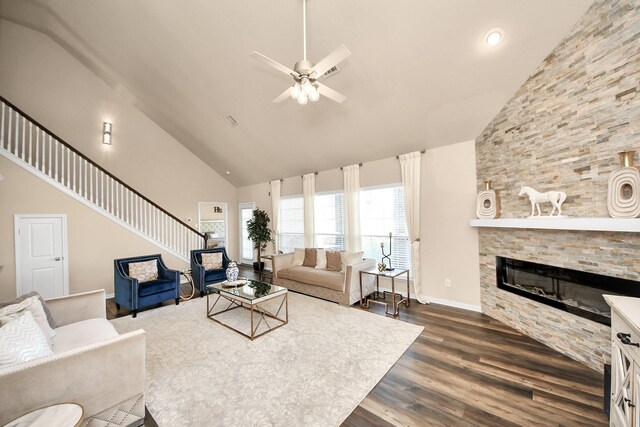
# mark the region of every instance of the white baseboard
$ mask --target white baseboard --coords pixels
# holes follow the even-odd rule
[[[467,304],[445,299],[435,298],[427,296],[427,300],[431,303],[453,307],[476,312],[482,313],[481,306],[477,305]],[[401,286],[396,287],[396,290],[403,295],[406,290],[406,284],[405,287]],[[391,289],[380,285],[380,291],[386,291],[390,294]],[[417,300],[416,295],[411,291],[410,298]]]
[[[109,293],[111,294],[106,294],[106,299],[110,299],[115,297],[114,293]]]
[[[429,297],[427,297],[430,303],[433,303],[452,307],[482,313],[481,306],[477,305],[467,304],[449,300]]]

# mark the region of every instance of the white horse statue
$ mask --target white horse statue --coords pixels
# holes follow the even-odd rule
[[[528,195],[532,207],[531,216],[535,216],[535,210],[537,207],[537,216],[541,216],[540,203],[549,202],[552,204],[553,208],[549,216],[552,216],[557,209],[558,212],[556,216],[562,216],[562,211],[561,206],[566,199],[566,193],[559,191],[550,191],[545,193],[541,193],[532,188],[527,186],[523,186],[520,191],[519,196]]]

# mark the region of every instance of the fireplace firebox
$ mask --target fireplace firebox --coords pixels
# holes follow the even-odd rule
[[[603,295],[608,294],[640,297],[640,282],[541,264],[497,256],[496,261],[497,285],[500,289],[505,290],[591,320],[610,326],[611,322],[610,308],[604,300]]]

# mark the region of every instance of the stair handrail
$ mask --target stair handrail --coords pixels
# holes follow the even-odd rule
[[[105,169],[95,161],[88,157],[44,126],[4,97],[0,94],[0,100],[24,117],[30,122],[40,128],[40,129],[79,156],[90,163],[104,174],[111,178],[130,191],[182,225],[195,233],[205,240],[206,243],[207,238],[206,234],[200,232],[191,226],[187,224],[139,192]]]

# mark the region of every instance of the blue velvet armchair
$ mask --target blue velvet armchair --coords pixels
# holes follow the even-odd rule
[[[199,290],[202,298],[205,294],[207,285],[219,282],[226,280],[226,269],[230,261],[226,253],[225,248],[212,248],[210,249],[206,249],[192,250],[190,258],[191,262],[191,272],[195,288]],[[202,263],[202,253],[216,253],[221,251],[222,255],[223,268],[219,269],[206,271]]]
[[[122,306],[129,308],[132,312],[133,317],[135,318],[139,309],[145,307],[163,302],[167,300],[174,299],[177,306],[179,304],[180,296],[180,271],[168,269],[159,253],[154,255],[140,256],[114,260],[114,279],[115,299],[117,310]],[[150,260],[157,260],[158,279],[142,283],[139,283],[137,279],[129,276],[129,263],[149,261]]]

